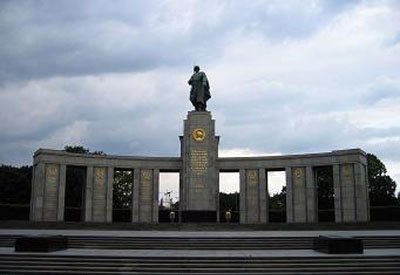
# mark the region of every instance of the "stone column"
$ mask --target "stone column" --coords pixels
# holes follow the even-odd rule
[[[306,171],[305,167],[297,167],[293,169],[292,181],[293,183],[292,187],[293,195],[293,201],[294,209],[293,207],[294,215],[294,221],[292,222],[299,223],[306,223],[307,219],[306,212],[307,214],[306,193]]]
[[[114,173],[114,167],[108,167],[107,170],[107,174],[106,193],[106,222],[112,222],[113,201],[113,193]]]
[[[43,216],[42,221],[56,221],[57,219],[58,201],[58,197],[59,171],[59,165],[55,164],[46,164],[44,190]]]
[[[293,183],[292,178],[293,180],[292,173],[292,169],[291,167],[287,167],[285,168],[286,176],[286,209],[287,223],[293,223],[294,221],[294,214],[293,195]]]
[[[368,197],[367,180],[366,169],[362,163],[348,163],[346,164],[336,164],[333,166],[334,180],[335,204],[335,219],[337,223],[348,222],[364,222],[369,221],[369,212]]]
[[[31,220],[34,221],[42,221],[43,217],[44,192],[45,172],[45,164],[43,163],[38,163],[34,168],[34,176],[32,190],[32,196],[33,202],[32,204],[33,206],[31,210]]]
[[[66,168],[67,168],[65,164],[61,164],[63,165],[60,165],[59,187],[58,190],[58,204],[57,217],[57,221],[64,221],[65,203],[65,198],[66,178]]]
[[[307,167],[287,167],[286,170],[287,205],[286,204],[287,212],[287,223],[312,223],[316,222],[317,218],[316,197],[316,191],[314,179],[314,174],[313,170],[311,166]]]
[[[179,172],[179,188],[180,192],[179,194],[180,198],[180,202],[183,200],[184,194],[185,196],[185,191],[183,181],[184,183],[183,176],[183,172],[181,169]],[[179,209],[178,218],[180,224],[182,222],[182,218],[183,204],[182,206],[179,202]]]
[[[259,204],[259,191],[258,180],[259,182],[258,174],[258,170],[252,169],[250,170],[246,170],[246,207],[247,215],[246,213],[247,218],[246,223],[253,224],[259,223],[259,217],[260,213]]]
[[[240,170],[240,223],[253,224],[266,223],[266,192],[265,177],[266,179],[265,169],[250,169],[244,170]]]
[[[318,219],[317,194],[317,190],[315,182],[315,176],[313,168],[314,167],[308,166],[306,168],[306,189],[307,215],[307,223],[316,223]]]
[[[268,173],[264,168],[265,174],[265,194],[266,199],[265,201],[265,205],[266,211],[265,209],[266,214],[265,223],[269,223],[270,222],[269,215],[270,214],[269,209],[270,205],[269,204],[270,199],[269,190]]]
[[[106,188],[107,182],[107,167],[95,167],[94,170],[93,196],[92,213],[92,222],[106,222],[106,194],[107,186]]]
[[[34,168],[33,174],[31,200],[31,207],[30,220],[35,221],[63,221],[64,215],[65,194],[66,166],[54,163],[38,163]]]
[[[343,217],[343,222],[355,222],[357,219],[356,214],[355,187],[354,168],[353,164],[340,164],[340,173],[341,175],[340,180],[342,192]]]
[[[340,173],[340,165],[338,164],[334,164],[333,167],[333,177],[334,193],[334,197],[335,217],[335,223],[339,223],[343,222],[343,215],[342,196],[341,192]]]
[[[267,223],[269,220],[269,209],[267,181],[266,170],[262,168],[260,168],[258,177],[259,181],[258,183],[259,189],[259,205],[260,213],[259,222],[262,223]]]
[[[246,170],[244,169],[240,169],[239,173],[240,183],[240,223],[242,224],[246,224],[247,222],[247,214],[246,203],[247,201],[246,196],[247,198],[246,189]]]
[[[365,222],[369,221],[369,199],[367,179],[366,168],[363,164],[359,163],[354,164],[355,182],[355,186],[356,208],[356,212],[357,222]]]
[[[141,169],[140,173],[139,196],[139,223],[152,223],[153,219],[153,197],[154,199],[153,191],[154,193],[153,186],[154,186],[153,182],[154,178],[153,171],[150,169]]]
[[[153,172],[153,196],[152,221],[150,222],[154,223],[158,223],[159,219],[159,209],[158,205],[159,187],[159,169],[154,169]]]
[[[84,212],[84,221],[87,222],[91,222],[92,220],[92,213],[93,193],[93,173],[94,169],[92,165],[87,167],[86,178],[85,196],[85,200],[84,205],[85,205]]]
[[[139,202],[140,186],[140,169],[136,168],[135,168],[133,173],[133,187],[132,210],[132,222],[135,223],[139,223],[139,216],[140,206]]]
[[[221,222],[220,221],[220,217],[221,213],[220,207],[219,190],[220,186],[218,185],[220,184],[219,177],[219,170],[216,170],[217,175],[216,177],[216,181],[214,194],[217,208],[217,223]]]

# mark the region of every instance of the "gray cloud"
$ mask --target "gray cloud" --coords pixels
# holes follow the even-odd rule
[[[280,1],[253,1],[249,3],[235,2],[219,2],[209,1],[168,4],[163,1],[104,1],[20,1],[1,1],[0,6],[0,31],[2,40],[7,42],[0,45],[0,83],[27,79],[44,78],[52,76],[72,76],[108,73],[148,71],[163,66],[178,66],[195,62],[211,60],[221,54],[226,39],[234,32],[261,33],[267,38],[278,41],[285,38],[295,39],[309,36],[328,22],[334,16],[350,4],[323,2],[312,2],[296,1],[284,3]],[[199,17],[198,10],[203,11]]]

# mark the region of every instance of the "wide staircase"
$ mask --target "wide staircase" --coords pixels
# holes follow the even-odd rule
[[[235,275],[244,274],[329,274],[400,274],[400,241],[400,236],[355,236],[363,240],[365,254],[331,255],[312,251],[312,237],[192,237],[185,236],[167,237],[126,237],[104,236],[69,236],[69,250],[46,253],[14,253],[13,246],[18,234],[2,234],[0,238],[0,274],[155,274],[231,274]]]
[[[232,274],[236,275],[243,274],[360,274],[400,274],[400,256],[385,256],[379,257],[363,256],[319,257],[302,257],[299,253],[299,257],[216,257],[212,256],[204,258],[198,257],[133,257],[71,256],[37,255],[1,255],[0,274],[150,274],[154,275],[159,274]]]

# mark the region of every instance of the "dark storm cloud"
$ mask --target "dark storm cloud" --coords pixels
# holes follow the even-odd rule
[[[4,1],[0,2],[0,35],[3,42],[0,46],[0,84],[6,82],[55,76],[71,76],[123,72],[146,71],[162,66],[175,66],[191,64],[200,60],[209,60],[219,55],[224,45],[224,38],[237,31],[261,33],[268,39],[276,40],[284,38],[291,38],[295,39],[308,36],[325,24],[333,16],[348,4],[338,3],[332,4],[297,1],[284,2],[280,1],[222,2],[209,1],[176,3],[172,7],[165,1]]]
[[[181,59],[181,55],[174,54],[172,50],[179,42],[174,45],[165,41],[167,33],[160,33],[151,26],[152,13],[158,10],[158,1],[151,5],[144,1],[9,1],[0,3],[1,7],[0,25],[2,41],[0,48],[0,57],[2,61],[0,69],[0,82],[22,79],[39,78],[57,75],[80,75],[116,72],[147,70],[166,63],[173,63]]]

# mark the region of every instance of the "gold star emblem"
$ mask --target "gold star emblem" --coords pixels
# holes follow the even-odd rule
[[[192,133],[192,135],[193,139],[197,142],[201,142],[204,141],[206,137],[206,133],[204,129],[199,128],[195,129]]]

